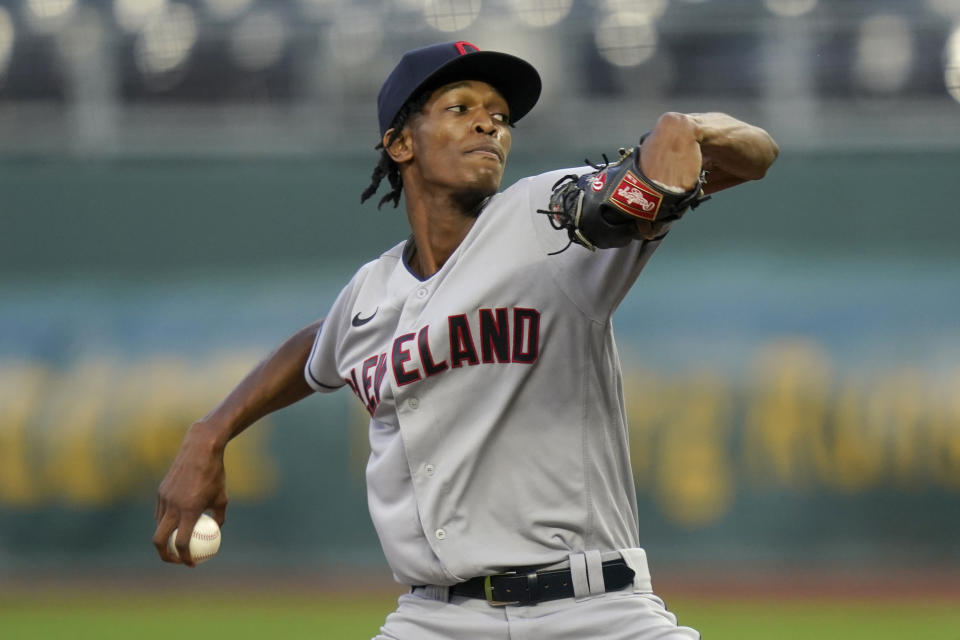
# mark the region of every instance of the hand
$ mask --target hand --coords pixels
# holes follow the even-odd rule
[[[195,524],[201,514],[208,509],[221,528],[225,520],[225,512],[228,501],[225,484],[225,470],[223,460],[223,447],[217,446],[208,429],[201,423],[196,423],[188,431],[171,466],[159,487],[155,517],[157,525],[153,538],[153,543],[163,561],[194,567],[189,551],[189,540]],[[179,529],[175,545],[180,559],[172,555],[166,545],[173,529]]]
[[[641,146],[640,161],[640,168],[647,177],[659,183],[663,187],[679,192],[688,191],[696,185],[702,168],[703,159],[695,120],[683,114],[670,112],[662,115]]]
[[[668,232],[674,221],[659,222],[653,221],[637,220],[635,223],[639,236],[646,240],[653,240],[663,235]]]

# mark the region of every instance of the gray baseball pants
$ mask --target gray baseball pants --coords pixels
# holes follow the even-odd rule
[[[646,557],[643,549],[629,549],[619,552],[635,573],[633,587],[605,593],[589,593],[589,563],[577,562],[577,554],[572,554],[571,563],[574,585],[583,585],[575,597],[526,605],[492,606],[484,600],[449,595],[444,587],[418,588],[400,597],[397,610],[388,616],[376,640],[699,640],[700,634],[691,628],[679,626],[676,617],[666,609],[662,600],[653,594]],[[587,574],[578,577],[578,568]]]

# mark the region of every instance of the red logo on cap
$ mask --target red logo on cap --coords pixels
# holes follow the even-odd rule
[[[470,42],[464,41],[459,41],[455,43],[455,46],[460,55],[464,55],[468,53],[476,52],[480,51],[478,47]],[[468,47],[472,49],[472,51],[467,49]]]

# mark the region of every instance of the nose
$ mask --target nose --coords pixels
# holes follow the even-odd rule
[[[475,123],[475,131],[482,134],[495,135],[498,133],[499,129],[490,114],[484,110],[480,110],[479,114]]]

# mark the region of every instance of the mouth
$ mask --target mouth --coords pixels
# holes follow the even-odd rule
[[[504,160],[502,149],[494,145],[482,145],[468,150],[466,153],[472,155],[478,155],[491,158],[496,160],[502,164]]]

